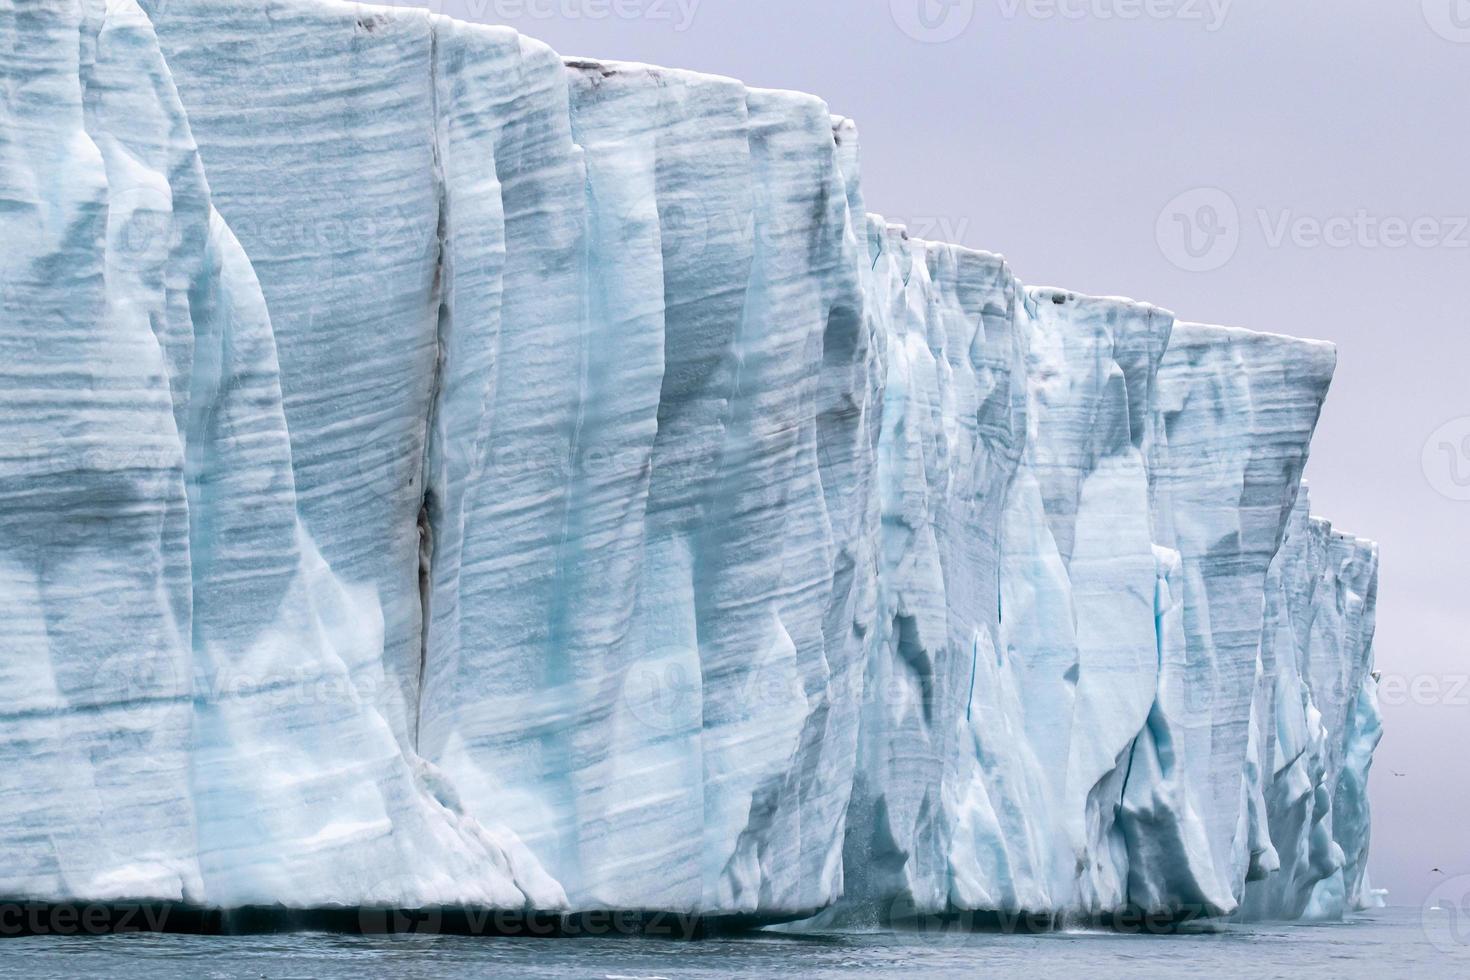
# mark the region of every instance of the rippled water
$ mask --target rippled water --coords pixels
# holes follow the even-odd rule
[[[374,938],[319,935],[225,938],[153,935],[0,940],[0,974],[31,977],[194,978],[437,978],[464,977],[591,978],[595,979],[768,977],[791,973],[804,977],[901,976],[915,980],[992,975],[1036,978],[1179,977],[1451,977],[1470,977],[1470,936],[1457,937],[1440,914],[1398,909],[1366,915],[1348,924],[1315,926],[1231,926],[1208,932],[1165,936],[1129,936],[1091,931],[1018,937],[992,934],[839,934],[795,937],[769,933],[694,942],[645,939],[522,940],[445,937]]]

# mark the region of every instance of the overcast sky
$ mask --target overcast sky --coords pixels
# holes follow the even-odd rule
[[[1470,878],[1447,887],[1431,869],[1470,877],[1470,595],[1470,334],[1470,0],[431,0],[398,0],[468,19],[509,24],[567,54],[640,61],[736,76],[750,84],[813,91],[861,126],[867,205],[928,235],[1004,253],[1027,282],[1152,301],[1185,317],[1337,342],[1342,360],[1309,470],[1316,510],[1346,530],[1380,540],[1384,555],[1378,657],[1387,682],[1386,739],[1375,770],[1374,876],[1398,904],[1418,905],[1435,889],[1470,896]]]

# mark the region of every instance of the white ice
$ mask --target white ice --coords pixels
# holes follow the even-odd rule
[[[1104,915],[1117,910],[1330,919],[1369,902],[1367,775],[1379,734],[1372,651],[1378,551],[1311,518],[1300,478],[1337,357],[1328,345],[1181,322],[1154,306],[1024,286],[1001,257],[918,240],[864,212],[857,129],[813,97],[647,66],[562,59],[519,34],[402,9],[313,0],[64,0],[0,10],[0,114],[0,614],[8,641],[0,666],[0,894],[42,899],[167,899],[212,905],[456,904],[553,910],[618,908],[851,922],[963,911]]]

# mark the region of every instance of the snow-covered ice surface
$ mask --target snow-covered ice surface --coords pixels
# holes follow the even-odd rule
[[[1000,257],[917,240],[864,211],[856,127],[812,97],[639,65],[562,60],[537,41],[412,10],[310,0],[51,0],[0,6],[0,233],[0,413],[0,604],[8,642],[0,667],[0,894],[44,900],[162,899],[211,906],[460,905],[557,910],[625,909],[858,923],[945,912],[1158,913],[1330,918],[1369,903],[1367,774],[1380,733],[1371,660],[1378,551],[1311,518],[1300,477],[1336,359],[1330,345],[1181,322],[1153,306],[1024,286]]]

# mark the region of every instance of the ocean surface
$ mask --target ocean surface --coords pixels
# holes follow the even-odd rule
[[[790,974],[806,978],[844,977],[969,978],[988,976],[1080,980],[1102,977],[1154,978],[1345,978],[1470,977],[1470,919],[1416,909],[1392,909],[1364,915],[1347,924],[1304,926],[1224,926],[1178,935],[1129,935],[1089,931],[1017,936],[988,933],[890,933],[793,936],[765,933],[692,942],[638,938],[596,939],[479,939],[444,936],[362,937],[310,934],[224,938],[143,934],[90,937],[0,939],[0,976],[143,978],[147,980],[211,978],[363,980],[370,978],[580,978],[618,980],[772,977]]]

